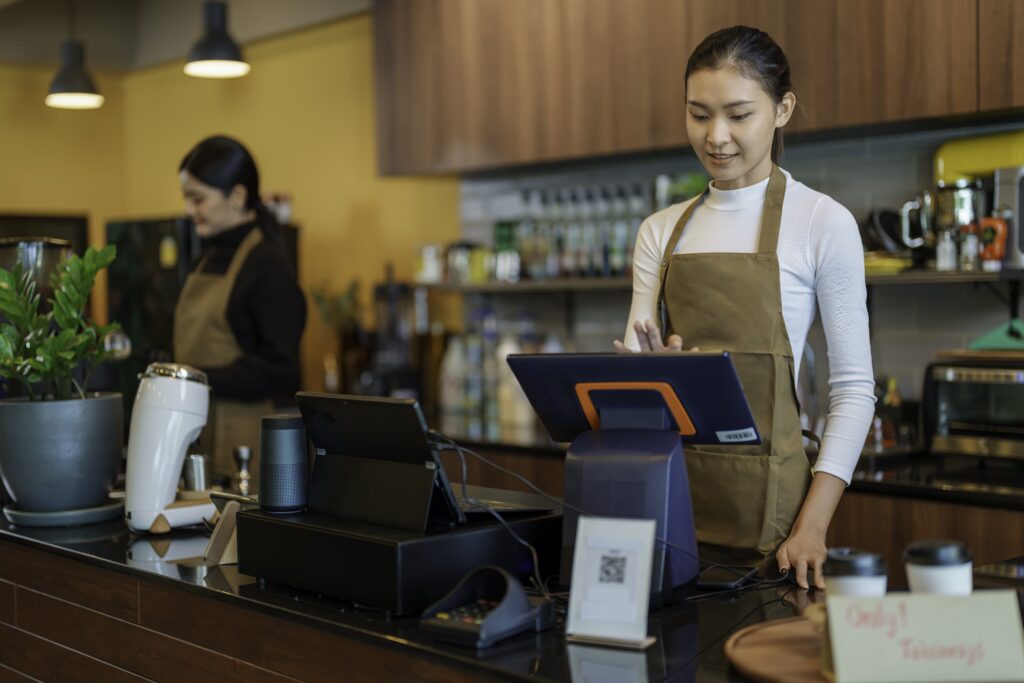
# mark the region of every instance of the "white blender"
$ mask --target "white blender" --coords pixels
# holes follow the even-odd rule
[[[208,498],[197,500],[177,500],[177,486],[182,470],[188,446],[195,440],[206,423],[209,406],[209,387],[204,373],[190,366],[171,363],[151,363],[141,377],[132,413],[127,453],[125,519],[129,528],[139,532],[168,533],[172,528],[197,524],[214,516],[216,508]]]

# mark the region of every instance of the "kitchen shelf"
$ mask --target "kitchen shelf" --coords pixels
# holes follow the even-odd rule
[[[445,284],[431,285],[432,289],[466,294],[541,293],[587,291],[629,291],[633,285],[630,277],[616,277],[610,278],[596,277],[592,278],[557,278],[541,280],[524,280],[514,283],[499,282],[480,284],[449,285]],[[997,272],[941,272],[925,270],[911,270],[893,274],[868,274],[865,282],[869,285],[959,284],[1009,282],[1018,282],[1024,280],[1024,269],[1010,269]]]
[[[556,278],[540,280],[524,280],[514,283],[499,282],[482,284],[438,285],[432,287],[438,290],[463,293],[467,294],[532,293],[570,292],[579,291],[629,291],[632,286],[632,279],[628,277],[595,277],[593,278]]]
[[[997,272],[942,272],[926,270],[909,270],[894,274],[870,274],[865,277],[868,285],[956,284],[979,283],[1011,282],[1024,280],[1024,270],[1011,269]]]

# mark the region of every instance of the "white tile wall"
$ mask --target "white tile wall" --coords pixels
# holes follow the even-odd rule
[[[976,136],[1024,128],[1024,124],[1001,124],[884,136],[787,144],[782,164],[795,178],[843,203],[860,222],[873,207],[897,208],[918,190],[932,185],[932,156],[940,144],[951,139]],[[876,374],[897,376],[903,395],[912,398],[919,396],[925,366],[936,350],[961,346],[1007,320],[1007,308],[986,288],[969,285],[875,286],[872,299],[872,347]],[[490,243],[494,219],[515,217],[522,190],[635,182],[651,183],[657,174],[700,170],[699,163],[688,151],[645,158],[573,163],[555,167],[467,178],[461,183],[462,231],[465,238]],[[507,295],[493,298],[499,320],[511,321],[533,316],[539,329],[551,329],[573,338],[576,351],[610,350],[610,341],[620,337],[629,306],[629,292],[575,293],[574,330],[565,329],[566,302],[563,295]],[[823,334],[816,328],[808,339],[818,349],[819,389],[825,391],[827,376]]]

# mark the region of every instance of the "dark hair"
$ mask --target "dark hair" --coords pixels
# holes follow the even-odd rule
[[[766,32],[746,26],[732,26],[715,32],[706,37],[689,57],[685,74],[685,84],[693,72],[705,69],[713,70],[728,66],[738,69],[744,76],[758,82],[776,104],[780,103],[785,93],[792,90],[789,63],[782,49]],[[777,164],[783,149],[783,137],[781,128],[776,128],[771,150],[772,161]]]
[[[258,222],[266,237],[277,241],[279,231],[277,221],[260,199],[259,172],[252,156],[245,146],[237,140],[228,136],[219,135],[205,138],[187,153],[180,163],[179,171],[186,171],[201,182],[219,190],[226,198],[237,184],[246,189],[245,208],[256,212]]]

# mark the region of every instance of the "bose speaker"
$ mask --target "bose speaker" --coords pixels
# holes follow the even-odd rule
[[[306,507],[308,482],[307,457],[307,442],[303,418],[299,415],[279,414],[261,417],[259,472],[260,489],[259,494],[259,506],[262,511],[272,513],[286,513],[302,511]]]

